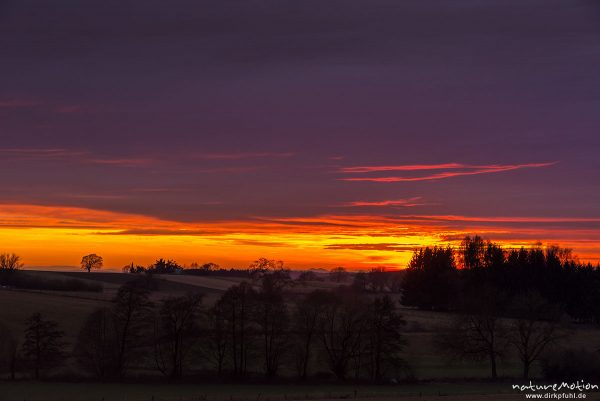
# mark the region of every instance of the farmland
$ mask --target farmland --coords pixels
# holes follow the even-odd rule
[[[266,400],[343,399],[348,398],[371,399],[412,399],[477,400],[481,399],[500,400],[517,399],[510,388],[511,378],[519,377],[521,367],[516,356],[510,353],[504,356],[499,367],[500,382],[495,383],[487,382],[489,367],[486,362],[450,360],[434,345],[436,336],[453,318],[452,314],[401,307],[399,311],[406,322],[403,330],[407,343],[402,354],[417,382],[393,386],[355,386],[326,384],[320,385],[272,384],[224,385],[207,384],[206,379],[189,377],[176,385],[150,380],[148,371],[140,370],[132,382],[118,383],[62,383],[60,377],[71,377],[77,368],[72,360],[61,369],[57,378],[50,382],[1,382],[0,400],[80,400],[97,399],[134,401],[139,400]],[[41,291],[6,289],[0,290],[0,320],[16,333],[22,332],[25,318],[35,312],[39,312],[61,324],[67,344],[73,344],[85,319],[94,309],[109,305],[119,286],[131,279],[131,275],[118,273],[32,272],[41,276],[57,278],[72,278],[102,284],[102,292]],[[157,278],[157,289],[150,294],[155,303],[166,297],[182,295],[192,291],[204,293],[203,305],[210,306],[231,286],[239,283],[243,279],[232,277],[165,275]],[[594,351],[600,349],[600,334],[597,328],[565,322],[562,329],[569,335],[557,347],[565,345]],[[320,281],[291,288],[293,298],[316,288],[334,287],[333,283]],[[538,377],[540,373],[537,365],[532,371],[532,376]],[[291,377],[294,372],[282,372]]]

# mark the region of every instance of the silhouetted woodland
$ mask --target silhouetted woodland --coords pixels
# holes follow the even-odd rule
[[[600,323],[600,267],[578,262],[570,250],[556,246],[506,249],[498,244],[477,236],[465,238],[458,249],[438,247],[428,247],[416,250],[406,270],[402,286],[403,292],[402,303],[407,306],[415,306],[422,309],[466,311],[474,300],[479,303],[492,297],[498,300],[494,313],[503,316],[512,316],[516,313],[513,307],[515,298],[534,292],[549,304],[564,311],[576,321]]]

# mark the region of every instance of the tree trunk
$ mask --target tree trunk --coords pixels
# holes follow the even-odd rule
[[[492,379],[495,380],[497,379],[497,374],[496,359],[496,355],[493,353],[490,354],[491,366],[491,371]]]
[[[529,361],[525,361],[523,367],[523,379],[527,380],[529,377],[530,362]]]
[[[308,367],[308,363],[310,355],[310,337],[308,338],[305,344],[305,348],[303,364],[302,371],[302,379],[305,380],[307,379]]]
[[[13,350],[10,361],[10,368],[11,380],[15,381],[16,375],[17,361],[17,357],[16,350]]]

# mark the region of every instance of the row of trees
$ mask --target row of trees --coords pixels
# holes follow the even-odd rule
[[[396,379],[407,373],[407,366],[401,356],[406,343],[402,332],[403,320],[390,296],[368,296],[350,287],[340,287],[332,291],[315,290],[289,304],[285,299],[285,282],[273,274],[263,275],[259,287],[246,282],[229,288],[212,306],[204,307],[202,295],[195,293],[163,299],[156,303],[151,302],[146,278],[136,279],[122,286],[110,306],[94,310],[85,321],[70,354],[57,323],[46,319],[37,312],[27,320],[21,347],[6,327],[0,326],[0,359],[13,378],[18,370],[28,369],[36,379],[44,370],[57,367],[70,355],[88,374],[101,378],[119,378],[133,372],[142,373],[152,366],[170,379],[176,379],[191,371],[243,379],[261,372],[268,378],[295,372],[299,378],[305,379],[326,369],[340,380],[349,379],[378,381]],[[450,325],[441,328],[434,341],[441,355],[479,360],[488,359],[492,378],[496,379],[498,359],[513,351],[523,363],[523,378],[528,379],[532,365],[541,358],[547,348],[565,335],[559,325],[560,311],[552,307],[537,292],[528,292],[515,300],[513,317],[509,320],[498,315],[498,306],[506,300],[483,289],[478,297],[471,299],[455,317]]]
[[[458,249],[438,247],[427,247],[415,251],[406,271],[402,287],[404,305],[418,307],[422,309],[451,310],[460,310],[465,304],[464,298],[472,298],[472,293],[484,288],[506,299],[498,306],[504,309],[497,313],[510,316],[510,300],[527,292],[534,291],[538,293],[548,302],[562,308],[573,318],[580,321],[600,323],[600,267],[578,262],[570,250],[556,246],[506,249],[499,244],[476,237],[465,237]]]
[[[91,313],[81,329],[71,354],[80,367],[92,375],[103,378],[117,378],[153,367],[169,378],[180,378],[185,372],[210,373],[242,379],[260,372],[269,378],[294,372],[303,379],[325,370],[341,380],[349,378],[377,381],[398,377],[404,365],[400,355],[404,344],[401,328],[404,322],[396,309],[395,302],[388,296],[372,297],[343,288],[330,291],[318,290],[309,293],[292,303],[285,299],[287,281],[276,274],[264,274],[255,285],[245,282],[230,288],[211,306],[203,306],[203,295],[196,293],[162,299],[155,303],[151,302],[148,287],[142,279],[135,279],[121,287],[112,304]],[[12,372],[22,368],[29,369],[36,378],[45,370],[58,366],[69,354],[57,324],[37,314],[27,320],[23,345],[19,347],[7,329],[3,328],[4,337],[0,341],[12,356],[6,359]]]
[[[423,309],[455,312],[456,317],[451,325],[438,336],[438,346],[458,358],[485,359],[489,360],[492,378],[497,378],[497,361],[507,353],[512,347],[522,362],[524,379],[528,377],[533,363],[540,359],[547,347],[565,335],[559,328],[559,322],[565,312],[576,321],[600,323],[600,269],[589,264],[579,263],[569,250],[557,246],[507,249],[493,242],[484,240],[480,237],[466,237],[457,251],[449,247],[427,247],[415,251],[406,271],[402,287],[403,291],[402,304]]]
[[[170,274],[232,276],[242,277],[252,279],[271,272],[285,273],[290,279],[292,275],[291,269],[286,268],[283,261],[260,258],[251,263],[248,268],[242,269],[233,268],[229,269],[222,268],[217,264],[212,262],[201,264],[194,262],[189,267],[185,267],[173,260],[160,258],[148,266],[137,265],[132,262],[122,268],[122,272],[133,274]],[[389,271],[382,267],[374,268],[368,272],[349,273],[345,268],[340,266],[330,270],[318,269],[300,271],[295,281],[302,285],[309,282],[328,281],[344,285],[352,280],[352,284],[355,289],[367,292],[401,292],[401,274],[397,271]]]

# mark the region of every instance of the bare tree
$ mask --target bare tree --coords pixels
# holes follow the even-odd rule
[[[13,253],[9,254],[10,253],[2,253],[0,256],[0,271],[14,271],[19,269],[23,267],[20,256]]]
[[[92,269],[100,269],[103,265],[103,259],[101,256],[94,254],[91,254],[84,256],[81,261],[81,268],[85,270],[87,270],[87,272],[91,272]]]
[[[194,344],[194,340],[198,337],[199,328],[197,320],[201,311],[201,302],[204,295],[195,293],[179,297],[172,297],[162,300],[158,314],[155,331],[155,359],[157,367],[164,375],[174,379],[182,376],[184,365]]]
[[[437,337],[437,345],[440,350],[460,359],[469,359],[478,360],[489,359],[492,379],[497,379],[497,363],[499,358],[503,356],[509,344],[507,327],[504,321],[498,317],[498,303],[502,302],[492,294],[482,294],[469,300],[462,313],[457,316],[451,326]]]
[[[120,376],[124,374],[129,364],[132,360],[137,358],[136,351],[139,350],[142,343],[144,332],[150,319],[152,304],[149,300],[149,291],[146,287],[143,279],[141,280],[133,280],[120,287],[114,300],[113,313],[115,325],[117,345],[117,363],[114,372],[116,376]]]
[[[117,368],[117,352],[119,348],[117,341],[115,322],[113,310],[108,308],[100,308],[91,313],[87,318],[79,332],[74,348],[73,353],[80,367],[85,370],[101,378],[113,376]]]
[[[76,357],[81,367],[92,372],[99,377],[119,377],[125,374],[130,364],[141,357],[139,350],[144,346],[144,334],[151,316],[151,304],[148,298],[148,291],[141,280],[134,280],[125,284],[119,289],[111,307],[96,310],[87,318],[79,334],[74,351]]]
[[[330,293],[324,290],[315,290],[307,295],[296,304],[293,315],[292,333],[294,344],[294,353],[299,376],[305,380],[308,376],[308,369],[312,359],[318,335],[319,323],[324,311],[324,308],[330,298]]]
[[[215,271],[220,269],[220,267],[218,264],[211,262],[207,262],[209,263],[204,263],[203,265],[199,266],[200,269],[206,272],[208,272]]]
[[[55,321],[45,320],[40,313],[35,313],[26,321],[25,338],[22,347],[23,356],[27,362],[31,364],[34,374],[34,378],[39,379],[41,370],[58,366],[65,356],[64,349],[65,344],[62,340],[64,332],[58,329],[58,325]]]
[[[229,334],[229,340],[231,355],[231,361],[234,375],[239,376],[243,376],[246,374],[249,356],[249,352],[253,344],[254,326],[251,318],[254,310],[256,299],[256,292],[249,283],[243,282],[238,285],[229,288],[218,301],[218,307],[221,308],[225,318],[226,328]]]
[[[321,335],[321,342],[326,352],[327,362],[331,370],[339,380],[344,380],[347,376],[352,361],[360,357],[366,320],[366,311],[364,298],[351,294],[333,294],[325,305],[324,312],[320,320],[319,330]]]
[[[287,347],[287,339],[286,332],[289,321],[289,317],[286,305],[283,298],[282,289],[279,279],[274,275],[264,275],[261,284],[261,288],[256,297],[256,304],[254,310],[254,318],[257,324],[259,334],[262,338],[264,362],[264,366],[267,377],[272,377],[276,375],[284,352]]]
[[[207,318],[208,326],[206,329],[206,334],[203,349],[204,353],[209,361],[213,363],[217,371],[218,376],[222,375],[226,360],[227,353],[230,351],[230,342],[228,337],[226,313],[222,303],[218,302],[207,312]]]
[[[563,336],[559,331],[558,324],[559,310],[555,306],[551,305],[537,292],[529,292],[516,298],[514,304],[514,310],[516,318],[510,326],[511,334],[511,341],[514,346],[523,365],[523,379],[528,379],[531,365],[538,360],[546,348]]]
[[[280,276],[287,274],[289,277],[289,270],[285,268],[283,261],[279,260],[272,260],[262,257],[251,263],[248,269],[250,273],[250,276],[254,279],[258,279],[262,278],[266,274],[277,274]]]
[[[400,354],[406,342],[401,332],[402,327],[405,323],[400,314],[396,312],[394,301],[387,295],[382,297],[374,299],[369,306],[367,317],[368,324],[367,329],[367,353],[369,357],[369,368],[371,380],[376,381],[381,381],[391,368],[400,368],[403,364]]]

